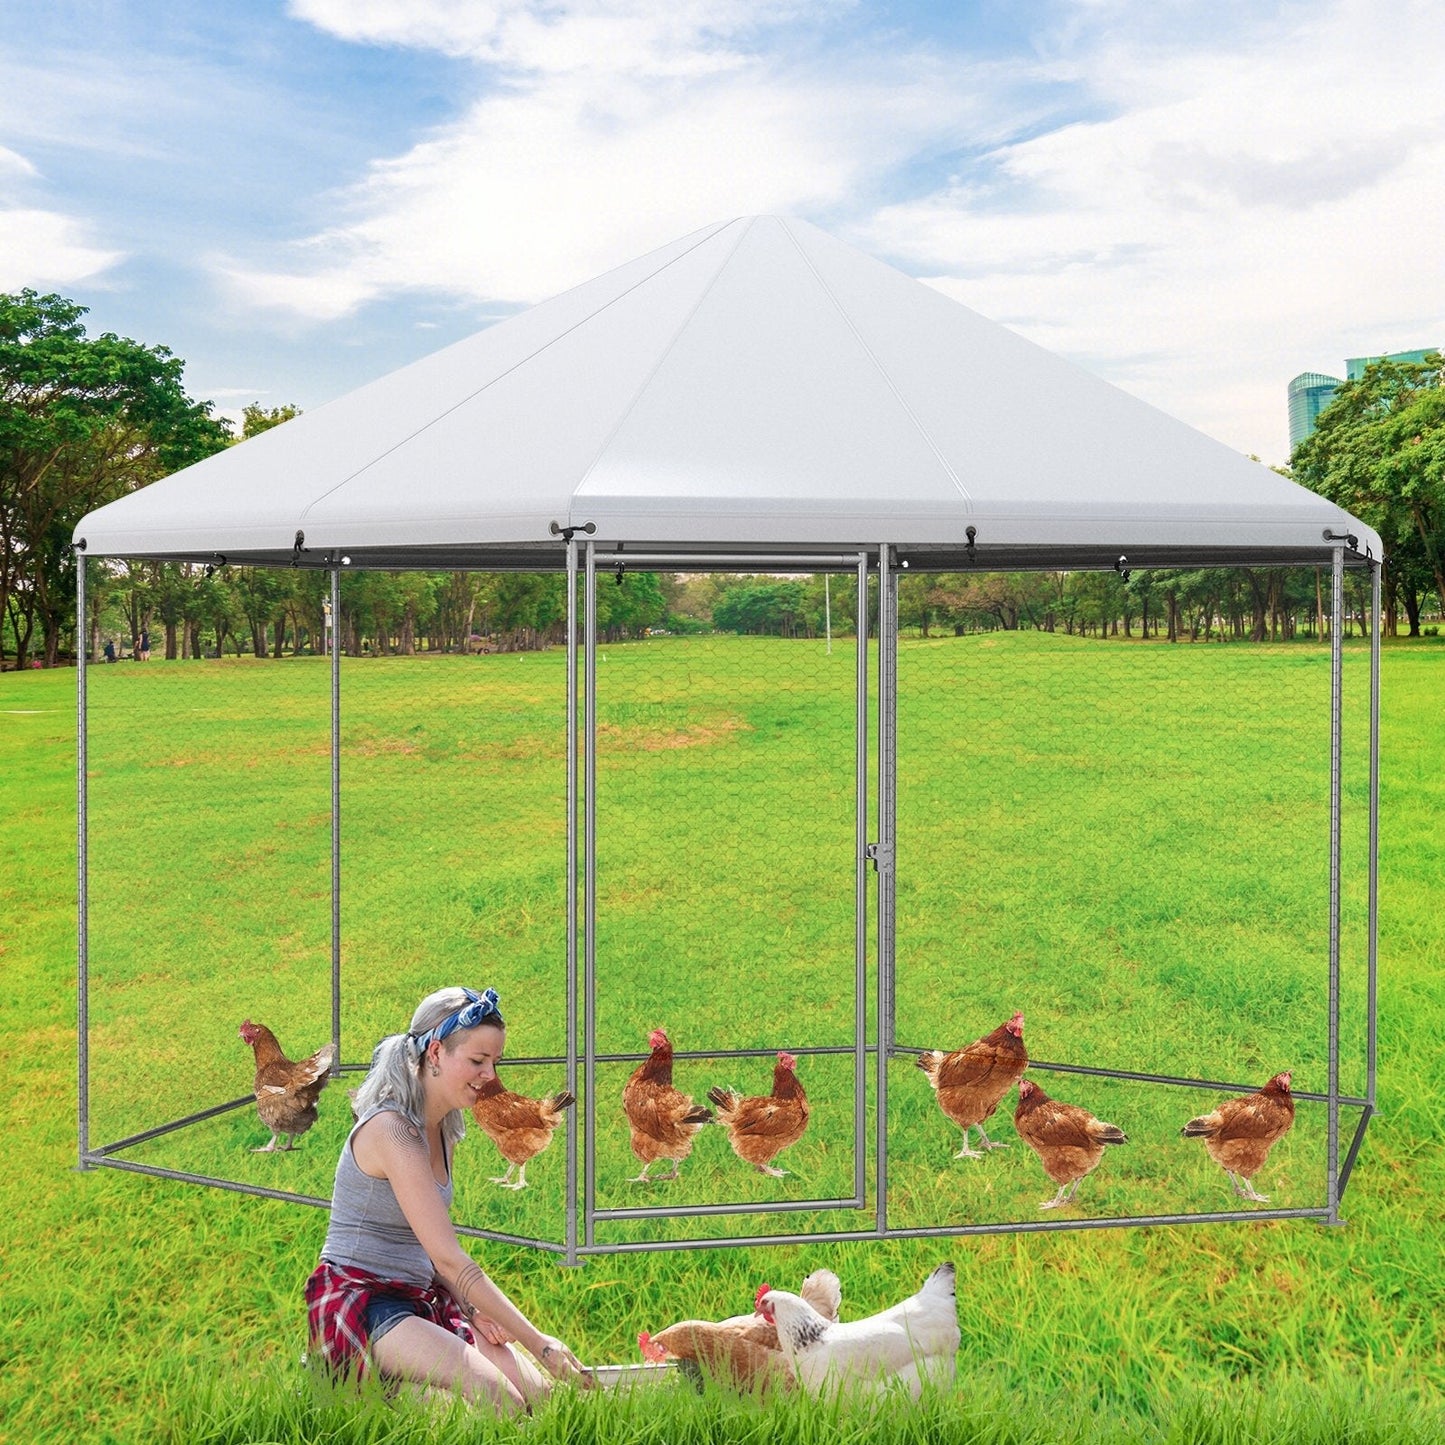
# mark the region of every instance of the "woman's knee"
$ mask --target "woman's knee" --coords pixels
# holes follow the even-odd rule
[[[459,1386],[464,1397],[474,1403],[489,1403],[502,1414],[514,1414],[527,1410],[526,1400],[497,1362],[490,1359],[476,1349],[468,1348],[465,1353]]]

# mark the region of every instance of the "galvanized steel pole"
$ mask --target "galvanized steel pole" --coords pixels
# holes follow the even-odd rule
[[[866,1204],[868,998],[867,993],[868,930],[868,702],[868,677],[866,635],[866,617],[868,590],[868,553],[860,551],[857,562],[857,614],[865,620],[859,631],[855,675],[855,849],[855,1117],[854,1145],[855,1151],[854,1189],[855,1207],[862,1209]]]
[[[1369,1102],[1368,1113],[1373,1114],[1376,1101],[1378,895],[1379,769],[1382,563],[1376,561],[1372,566],[1372,603],[1373,621],[1370,672],[1368,869],[1367,1006],[1367,1071],[1366,1096]]]
[[[578,977],[577,882],[577,543],[570,536],[566,543],[567,638],[566,649],[566,989],[567,993],[566,1056],[568,1087],[575,1097],[577,1077],[577,1040],[576,1029]],[[578,1104],[566,1115],[566,1261],[570,1266],[578,1264]],[[590,1203],[593,1092],[589,1049],[588,1080],[584,1098],[589,1112],[587,1134],[587,1190]]]
[[[87,655],[86,640],[86,574],[87,560],[82,550],[75,551],[77,584],[76,625],[77,686],[77,916],[78,938],[77,1064],[78,1070],[78,1168],[88,1169],[89,1138],[88,919]]]
[[[330,652],[330,717],[331,821],[331,952],[332,988],[332,1040],[335,1051],[331,1075],[339,1073],[341,1065],[341,780],[340,753],[340,594],[339,569],[334,567],[330,570],[330,627],[328,641]]]
[[[585,1223],[586,1243],[590,1246],[595,1242],[596,1188],[596,926],[596,694],[597,686],[596,663],[596,554],[593,542],[586,544],[583,629],[585,702],[583,728],[583,882],[586,1037],[587,1080],[586,1085],[588,1102],[586,1216]]]
[[[1327,1223],[1339,1224],[1339,1044],[1342,751],[1343,636],[1344,606],[1343,579],[1343,546],[1336,545],[1333,552],[1332,585],[1330,811],[1329,868],[1328,1051],[1327,1098]]]
[[[887,1233],[888,1093],[888,1030],[890,981],[888,958],[891,947],[889,923],[893,866],[892,839],[888,829],[886,798],[890,783],[889,761],[894,742],[889,724],[888,696],[891,687],[888,600],[891,574],[889,545],[880,546],[878,564],[880,609],[879,626],[879,740],[878,751],[879,789],[878,823],[875,856],[878,899],[875,1031],[876,1055],[875,1118],[875,1230],[880,1234]],[[859,651],[866,650],[868,603],[866,587],[860,597]]]

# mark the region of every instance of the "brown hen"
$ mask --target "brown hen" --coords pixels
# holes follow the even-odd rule
[[[787,1389],[793,1385],[793,1373],[779,1342],[776,1324],[757,1311],[757,1304],[770,1288],[766,1283],[757,1290],[754,1313],[718,1321],[684,1320],[668,1327],[654,1336],[644,1331],[639,1336],[639,1346],[645,1359],[658,1364],[669,1358],[677,1359],[684,1373],[699,1381],[703,1373],[745,1390]],[[837,1321],[842,1302],[838,1277],[831,1271],[822,1268],[809,1275],[799,1292],[826,1321]]]
[[[525,1168],[528,1161],[547,1148],[553,1132],[563,1121],[563,1111],[575,1103],[575,1096],[565,1089],[548,1098],[536,1099],[508,1091],[496,1075],[481,1088],[471,1111],[476,1122],[494,1143],[508,1164],[505,1175],[490,1179],[504,1187],[519,1190],[526,1187]]]
[[[1019,1100],[1014,1117],[1015,1126],[1022,1139],[1036,1152],[1048,1176],[1060,1186],[1055,1198],[1040,1203],[1040,1208],[1054,1208],[1071,1200],[1079,1182],[1099,1165],[1105,1146],[1127,1143],[1127,1138],[1121,1129],[1098,1119],[1082,1107],[1053,1100],[1034,1082],[1026,1078],[1018,1081]]]
[[[644,1167],[630,1182],[650,1183],[678,1178],[680,1162],[689,1156],[698,1130],[713,1119],[712,1113],[672,1086],[673,1048],[666,1033],[658,1028],[649,1035],[650,1055],[630,1077],[623,1091],[622,1104],[630,1126],[630,1148]],[[648,1170],[653,1163],[663,1159],[673,1162],[672,1172],[649,1177]]]
[[[1191,1120],[1181,1130],[1183,1137],[1202,1138],[1209,1155],[1227,1172],[1235,1192],[1248,1200],[1268,1203],[1268,1197],[1257,1192],[1250,1181],[1264,1165],[1272,1147],[1293,1126],[1295,1109],[1291,1089],[1291,1072],[1285,1071],[1275,1075],[1257,1092],[1227,1101],[1211,1113]]]
[[[805,1131],[809,1116],[809,1105],[803,1088],[796,1075],[796,1059],[791,1053],[779,1052],[775,1066],[771,1096],[743,1097],[731,1089],[712,1088],[707,1097],[715,1107],[718,1122],[726,1127],[732,1148],[740,1158],[773,1177],[783,1177],[788,1171],[773,1166],[771,1161],[783,1149],[797,1142]]]
[[[278,1138],[283,1136],[287,1139],[282,1151],[292,1150],[295,1139],[312,1127],[318,1119],[317,1100],[328,1079],[335,1052],[334,1044],[325,1045],[306,1060],[292,1061],[283,1053],[275,1036],[266,1026],[245,1020],[238,1030],[239,1038],[253,1048],[256,1064],[254,1087],[258,1116],[271,1133],[270,1143],[256,1148],[251,1152],[276,1152]]]
[[[985,1151],[1009,1145],[988,1139],[983,1122],[993,1115],[1004,1095],[1020,1080],[1029,1060],[1023,1040],[1024,1015],[1017,1011],[1012,1018],[975,1042],[953,1052],[927,1051],[920,1055],[916,1064],[926,1073],[943,1113],[963,1130],[962,1146],[954,1158],[982,1158]],[[969,1132],[977,1127],[982,1151],[969,1148]]]

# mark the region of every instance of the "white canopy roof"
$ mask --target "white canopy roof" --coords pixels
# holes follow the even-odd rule
[[[1378,537],[1338,507],[805,222],[752,216],[690,235],[88,515],[74,533],[90,555],[265,561],[417,567],[556,565],[561,546],[552,528],[595,524],[595,543],[679,551],[842,549],[892,543],[942,565],[953,555],[979,567],[1106,564],[1124,552],[1133,566],[1240,561],[1311,561],[1329,556],[1326,531],[1352,535],[1348,556],[1382,554]]]

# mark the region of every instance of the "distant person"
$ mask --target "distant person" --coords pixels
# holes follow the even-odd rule
[[[143,629],[140,634],[139,641],[139,657],[141,661],[148,661],[150,656],[150,646],[148,630]]]
[[[112,664],[116,662],[116,654],[113,640],[107,638],[105,642],[103,651],[105,663]]]

